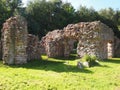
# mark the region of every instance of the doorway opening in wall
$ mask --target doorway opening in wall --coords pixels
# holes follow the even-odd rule
[[[72,48],[71,46],[70,58],[77,59],[75,58],[79,58],[78,57],[77,51],[78,41],[74,41]]]

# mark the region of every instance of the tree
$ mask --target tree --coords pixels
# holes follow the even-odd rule
[[[75,10],[73,6],[71,5],[72,4],[67,2],[63,4],[62,7],[64,11],[64,14],[66,15],[64,15],[66,19],[66,24],[75,23],[75,18],[76,18],[75,14]]]
[[[92,7],[88,9],[88,8],[84,6],[80,6],[76,13],[77,13],[78,16],[79,14],[80,20],[81,21],[91,21],[98,20],[99,16],[98,14]]]
[[[8,17],[9,19],[10,13],[9,7],[8,9],[6,6],[6,1],[5,0],[1,0],[0,3],[0,31],[2,27],[2,25],[5,21]]]
[[[31,2],[33,1],[29,2],[27,9],[26,7],[26,13],[27,13],[26,17],[28,22],[28,25],[29,33],[36,34],[34,35],[39,35],[40,37],[45,35],[47,31],[49,25],[52,19],[51,18],[53,14],[53,9],[52,11],[53,7],[52,3],[48,2],[47,2],[44,0],[40,1],[42,0],[37,0],[33,2]]]
[[[119,17],[120,14],[119,11],[115,11],[111,8],[106,8],[108,9],[102,9],[98,12],[100,16],[100,20],[111,28],[112,28],[115,35],[116,36],[119,38],[120,38],[120,32],[118,28],[120,18]]]
[[[116,10],[114,16],[113,15],[113,20],[116,25],[120,25],[120,11],[118,10]]]
[[[29,1],[28,7],[26,9],[27,13],[26,17],[28,21],[28,25],[29,33],[31,33],[39,36],[40,38],[44,36],[49,31],[56,29],[61,29],[68,24],[73,22],[74,20],[73,21],[74,17],[73,19],[75,9],[73,7],[70,3],[64,3],[60,0],[52,0],[48,1],[44,0],[36,0],[33,2],[34,1],[30,2]]]
[[[99,11],[99,15],[100,15],[106,18],[107,19],[113,20],[113,19],[115,12],[112,8],[104,8],[106,9],[102,9]]]
[[[17,11],[18,13],[22,5],[22,0],[6,0],[6,4],[7,6],[10,10],[10,15],[13,16]]]
[[[2,29],[2,26],[4,25],[2,25],[5,21],[7,19],[14,15],[15,11],[19,10],[17,11],[22,10],[21,4],[22,6],[22,1],[20,0],[1,0],[0,3],[0,29]]]

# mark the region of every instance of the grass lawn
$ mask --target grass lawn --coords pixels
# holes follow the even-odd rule
[[[76,66],[76,64],[78,60],[73,56],[69,59],[63,60],[59,59],[47,58],[46,56],[42,56],[43,60],[36,60],[32,61],[27,64],[23,65],[13,65],[9,66],[5,65],[2,64],[2,61],[0,61],[0,90],[120,90],[120,58],[114,58],[107,60],[104,62],[100,62],[100,64],[99,66],[91,67],[92,68],[78,69]]]

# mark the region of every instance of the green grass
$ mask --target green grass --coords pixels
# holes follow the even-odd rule
[[[0,62],[0,90],[120,90],[120,58],[114,58],[107,60],[104,62],[100,62],[100,64],[99,66],[91,67],[92,68],[78,69],[76,66],[76,64],[78,60],[73,56],[69,58],[67,58],[63,60],[59,59],[47,58],[46,56],[42,56],[43,60],[36,60],[32,61],[27,64],[23,65],[9,65],[11,66],[3,65],[1,60]]]

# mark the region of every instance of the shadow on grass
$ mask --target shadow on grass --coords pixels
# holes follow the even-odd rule
[[[105,62],[111,63],[120,64],[120,58],[110,58],[112,59],[107,59],[102,62]]]
[[[95,67],[100,67],[107,68],[111,68],[111,67],[107,65],[103,65],[99,64],[97,65],[92,66]]]
[[[62,60],[72,60],[70,61],[74,60],[73,61],[77,58],[75,55],[71,55],[68,57],[57,57],[53,59]]]
[[[94,73],[92,71],[85,69],[80,69],[76,67],[78,66],[73,66],[68,64],[64,64],[64,62],[53,61],[45,60],[36,60],[32,61],[27,63],[28,64],[20,65],[10,65],[10,67],[15,68],[22,68],[20,67],[30,69],[43,70],[48,71],[63,72],[75,72],[90,73]]]

